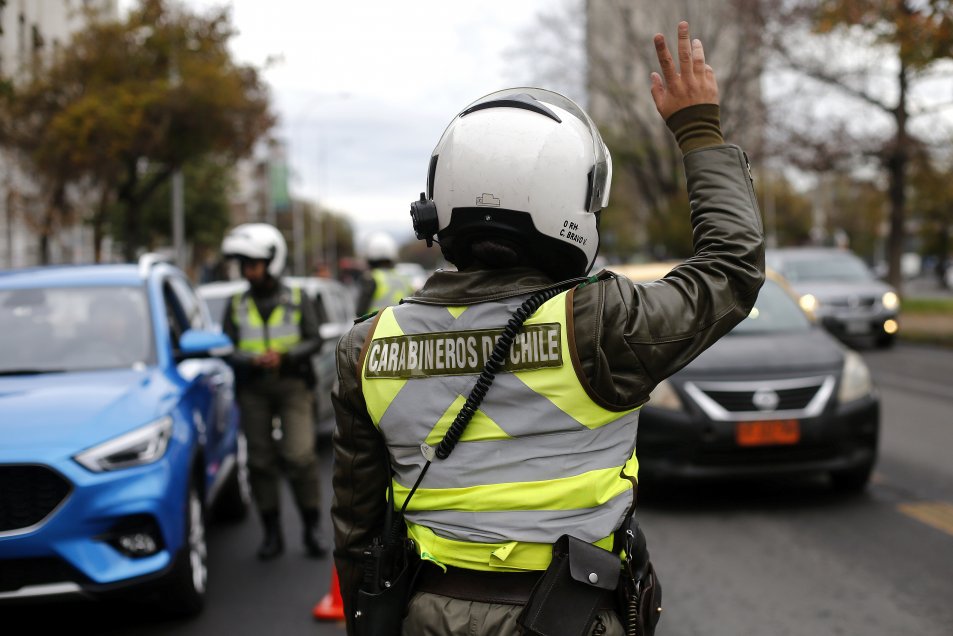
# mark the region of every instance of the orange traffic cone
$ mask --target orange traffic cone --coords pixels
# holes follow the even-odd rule
[[[341,595],[338,576],[336,571],[336,567],[332,567],[332,574],[330,588],[328,592],[313,608],[313,615],[315,619],[329,621],[345,621],[343,602]]]

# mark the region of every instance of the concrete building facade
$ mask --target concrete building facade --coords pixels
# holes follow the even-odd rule
[[[26,80],[35,67],[68,43],[72,35],[87,23],[87,10],[92,10],[105,19],[118,18],[118,0],[0,0],[0,80],[16,83]],[[23,267],[37,264],[39,260],[38,236],[29,221],[32,206],[36,205],[37,189],[20,159],[10,152],[0,150],[0,268]],[[84,262],[92,259],[91,237],[87,228],[76,226],[58,234],[50,244],[52,260],[59,262]]]

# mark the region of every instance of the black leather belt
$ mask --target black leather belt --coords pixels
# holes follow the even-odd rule
[[[424,563],[418,575],[415,587],[416,592],[425,592],[467,601],[516,605],[524,605],[529,598],[534,586],[542,576],[543,571],[525,572],[495,572],[468,570],[448,566],[446,573],[435,566]]]
[[[525,605],[529,599],[534,587],[544,573],[543,571],[519,572],[494,572],[470,570],[448,566],[445,573],[436,566],[424,563],[417,577],[414,591],[430,593],[466,601],[488,603],[515,605]],[[597,609],[615,610],[615,592],[607,591]]]

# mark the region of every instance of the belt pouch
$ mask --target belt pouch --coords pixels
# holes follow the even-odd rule
[[[620,556],[569,535],[562,535],[554,545],[552,562],[534,589],[518,620],[518,624],[527,636],[584,636],[589,633],[597,611],[605,605],[605,600],[609,593],[617,588],[621,569]]]

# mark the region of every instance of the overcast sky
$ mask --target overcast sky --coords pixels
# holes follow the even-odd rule
[[[292,193],[348,214],[359,236],[376,227],[387,228],[400,240],[412,236],[408,206],[424,187],[430,153],[448,122],[467,103],[493,90],[528,81],[506,53],[518,46],[519,31],[532,24],[535,13],[548,4],[543,0],[486,0],[474,1],[418,0],[407,2],[382,0],[338,1],[286,0],[185,0],[186,5],[198,9],[226,4],[231,6],[233,23],[239,31],[232,48],[238,60],[261,66],[270,58],[278,58],[264,73],[273,91],[274,108],[280,118],[279,134],[287,139],[293,172]],[[123,10],[135,4],[133,0],[120,0]]]

